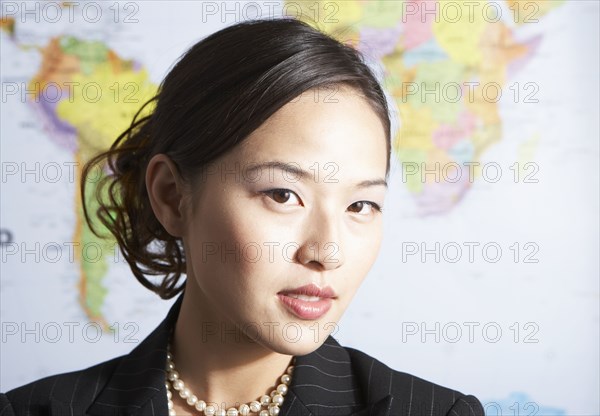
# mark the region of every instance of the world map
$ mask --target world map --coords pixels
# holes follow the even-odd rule
[[[501,140],[502,124],[497,105],[501,91],[513,73],[525,65],[543,36],[519,42],[514,39],[514,30],[500,19],[501,9],[490,19],[484,11],[478,12],[468,3],[455,3],[452,19],[448,21],[443,4],[429,8],[423,3],[345,1],[343,7],[331,9],[331,3],[324,2],[320,9],[312,2],[292,2],[297,17],[310,17],[304,20],[331,35],[342,34],[341,40],[356,47],[372,59],[381,61],[385,69],[383,82],[389,94],[393,96],[403,123],[393,143],[394,154],[410,171],[406,185],[418,202],[423,214],[441,214],[453,208],[461,199],[480,172],[477,162],[489,146]],[[117,136],[128,127],[139,107],[156,93],[157,85],[151,81],[142,63],[120,56],[101,41],[91,41],[66,35],[52,38],[47,45],[38,45],[42,59],[38,74],[29,81],[28,90],[36,92],[29,99],[39,121],[47,128],[53,141],[71,151],[76,162],[75,179],[79,184],[83,163],[99,152],[108,148]],[[106,257],[92,263],[81,257],[80,304],[90,319],[102,322],[106,329],[109,325],[101,314],[107,289],[101,282],[108,269]],[[90,231],[84,220],[80,198],[73,202],[78,215],[73,238],[84,246],[98,244],[107,257],[114,252],[115,242],[104,228],[108,238],[101,240]],[[536,20],[561,5],[562,1],[538,1],[533,8]],[[523,2],[510,1],[509,6],[517,24],[522,25],[527,20]],[[439,166],[450,166],[452,180],[438,181],[434,175],[423,176],[422,172],[442,171]],[[13,17],[2,20],[2,27],[9,37],[14,34],[16,23]],[[314,20],[314,9],[337,14],[335,19]],[[85,184],[90,188],[87,195],[92,195],[99,179]],[[463,174],[464,163],[472,163],[472,175]],[[91,197],[88,203],[92,213],[98,206]],[[19,45],[25,49],[35,45]]]
[[[286,13],[305,21],[360,50],[378,74],[394,110],[393,156],[401,167],[404,190],[414,202],[417,216],[443,218],[451,214],[469,194],[474,185],[487,175],[483,161],[490,148],[504,140],[506,128],[500,106],[503,100],[537,103],[539,92],[535,83],[514,83],[513,79],[528,68],[528,64],[545,40],[544,30],[529,33],[531,24],[539,25],[565,7],[565,1],[438,2],[434,1],[371,1],[349,0],[344,2],[286,1],[281,4]],[[100,151],[108,148],[118,135],[127,128],[139,107],[155,94],[160,80],[149,69],[150,62],[134,54],[119,52],[118,43],[109,43],[100,36],[86,36],[68,31],[51,35],[41,44],[35,36],[19,36],[21,18],[4,10],[1,24],[4,61],[16,58],[4,54],[5,45],[10,42],[16,54],[37,54],[34,75],[25,80],[23,85],[4,78],[3,95],[24,97],[23,103],[33,115],[31,122],[42,127],[48,140],[72,156],[73,184],[80,183],[82,165]],[[107,235],[102,239],[92,233],[83,218],[82,203],[78,192],[72,192],[72,200],[62,202],[64,209],[74,210],[70,240],[87,249],[73,251],[78,268],[77,301],[86,319],[98,323],[108,333],[115,331],[106,312],[110,290],[106,280],[118,251],[115,241],[101,224],[95,226]],[[514,157],[516,162],[509,174],[517,177],[532,176],[527,163],[544,137],[537,134],[522,139]],[[532,400],[523,392],[511,392],[504,397],[487,400],[499,406],[486,408],[489,414],[505,414],[517,402],[525,415]],[[536,404],[535,414],[565,415],[567,410]],[[105,171],[100,171],[93,180],[86,183],[87,195],[93,195],[96,184]],[[3,223],[3,234],[18,239],[18,231]],[[86,203],[92,213],[98,206],[91,197]],[[61,2],[63,10],[79,7]],[[112,13],[109,6],[103,6],[104,13]]]

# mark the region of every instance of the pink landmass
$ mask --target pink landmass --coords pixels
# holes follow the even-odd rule
[[[404,17],[404,28],[403,47],[406,49],[412,49],[428,41],[433,36],[432,29],[432,24],[435,20],[435,13],[424,13],[424,9],[433,10],[437,0],[421,0],[417,1],[411,0],[406,2],[404,7],[407,13]]]
[[[472,185],[469,179],[469,175],[463,172],[461,177],[458,181],[454,183],[446,181],[442,178],[439,182],[427,182],[423,184],[423,188],[421,192],[415,195],[415,199],[418,206],[419,214],[423,216],[444,214],[450,212],[464,196]]]
[[[436,147],[447,150],[454,146],[458,142],[463,139],[471,136],[475,129],[476,123],[475,117],[471,113],[464,111],[459,114],[456,124],[441,124],[433,133],[432,139]]]
[[[384,56],[393,52],[400,36],[403,30],[401,21],[394,27],[380,29],[382,28],[363,27],[360,31],[360,36],[359,49],[363,52],[367,52],[374,59],[380,60]]]

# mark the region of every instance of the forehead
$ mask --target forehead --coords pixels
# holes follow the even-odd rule
[[[358,112],[365,113],[358,119],[353,120],[362,124],[379,121],[378,117],[373,110],[365,97],[356,90],[345,85],[333,85],[335,86],[317,88],[308,90],[291,100],[272,115],[255,133],[259,134],[265,130],[276,128],[295,127],[299,130],[310,130],[311,127],[316,128],[325,126],[329,124],[336,123],[351,125],[353,121],[350,117]]]
[[[380,167],[385,171],[387,154],[386,137],[382,122],[366,99],[355,90],[344,86],[335,86],[328,89],[309,90],[284,105],[239,145],[238,153],[241,160],[264,160],[270,157],[293,161],[308,168],[318,161],[322,164],[329,162],[344,164],[351,162],[355,167],[373,169]]]

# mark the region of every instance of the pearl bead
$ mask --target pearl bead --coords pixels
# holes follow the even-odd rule
[[[183,380],[178,379],[173,382],[173,388],[178,391],[182,389],[184,385],[182,381]]]
[[[198,400],[195,405],[195,408],[200,411],[204,411],[206,407],[206,403],[202,400]]]
[[[179,394],[181,398],[186,399],[191,395],[191,394],[190,390],[186,387],[184,387],[180,390]]]
[[[165,386],[167,398],[168,412],[169,416],[175,416],[174,405],[172,401],[173,395],[171,391],[171,385],[186,402],[197,410],[204,413],[205,416],[249,416],[251,412],[256,413],[260,416],[278,416],[280,412],[280,407],[283,403],[284,399],[284,395],[288,392],[288,385],[291,381],[291,376],[294,366],[288,366],[286,373],[280,376],[281,383],[267,395],[262,395],[258,401],[253,401],[248,404],[241,404],[238,408],[232,407],[226,410],[217,406],[208,404],[194,395],[180,378],[179,374],[175,369],[175,365],[172,361],[172,356],[169,345],[167,345],[166,381]],[[268,410],[261,410],[262,406],[267,406]],[[295,356],[292,362],[295,363]]]
[[[272,399],[273,404],[282,405],[284,399],[282,395],[278,394],[275,394]]]
[[[255,401],[254,401],[250,403],[250,410],[253,412],[259,412],[260,408],[261,410],[261,405],[259,402]]]

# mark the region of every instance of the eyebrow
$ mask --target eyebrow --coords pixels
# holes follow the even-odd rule
[[[313,173],[302,169],[292,164],[277,160],[270,161],[253,164],[244,171],[247,173],[252,173],[267,168],[278,169],[300,178],[305,181],[310,179],[313,177]],[[383,179],[372,179],[370,180],[366,180],[359,182],[354,185],[357,188],[363,188],[375,186],[383,186],[388,187],[388,183]]]

